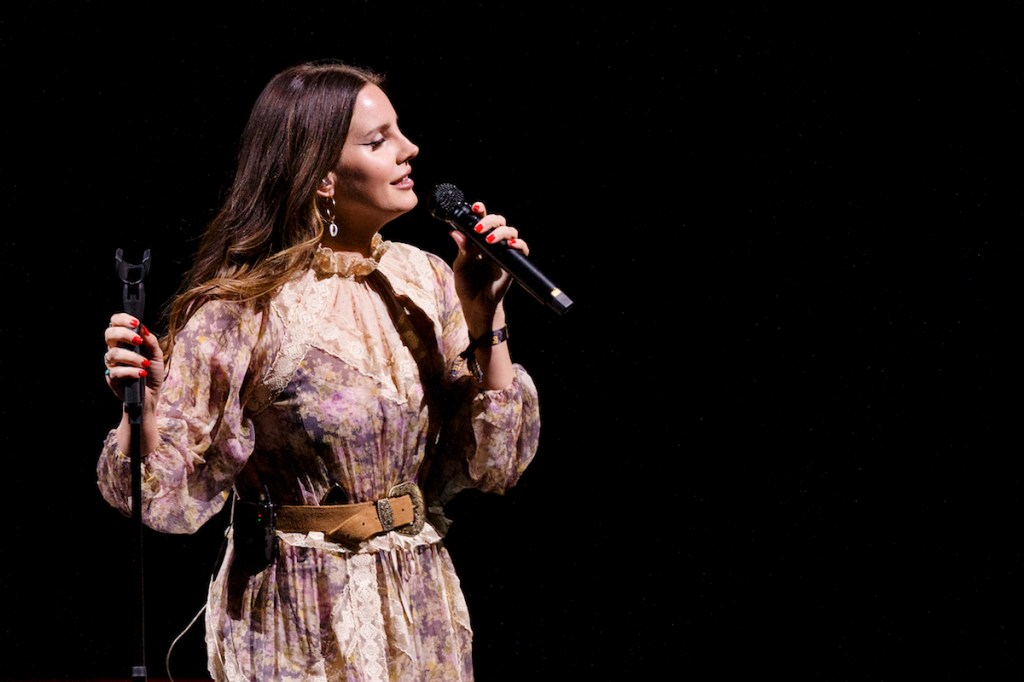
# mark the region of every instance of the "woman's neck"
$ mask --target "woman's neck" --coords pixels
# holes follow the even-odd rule
[[[320,242],[321,246],[328,248],[335,252],[352,252],[357,253],[365,257],[371,256],[372,252],[372,239],[377,230],[375,230],[366,235],[342,228],[336,236],[332,236],[326,232],[323,235]]]

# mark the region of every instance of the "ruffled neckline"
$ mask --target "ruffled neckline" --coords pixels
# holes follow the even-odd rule
[[[366,257],[354,252],[340,251],[336,252],[330,248],[319,244],[312,259],[312,268],[320,279],[331,277],[336,275],[345,278],[355,278],[364,277],[376,270],[383,255],[391,247],[391,242],[383,240],[379,233],[375,233],[371,241],[371,255]]]

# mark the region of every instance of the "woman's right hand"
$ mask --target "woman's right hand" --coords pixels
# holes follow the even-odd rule
[[[125,400],[125,381],[144,378],[148,389],[153,392],[158,391],[163,380],[165,371],[163,355],[157,336],[149,331],[137,318],[121,311],[111,316],[108,328],[104,331],[104,337],[107,348],[104,357],[107,384],[119,399]],[[129,346],[140,346],[138,354]]]

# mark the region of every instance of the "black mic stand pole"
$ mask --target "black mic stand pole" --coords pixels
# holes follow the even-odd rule
[[[136,626],[134,632],[135,663],[131,670],[131,682],[144,682],[147,678],[145,662],[145,629],[143,555],[143,537],[141,476],[141,430],[145,381],[140,378],[125,383],[124,408],[129,416],[131,431],[130,461],[131,467],[131,510],[135,539],[134,566],[137,580],[136,589]],[[150,251],[145,249],[142,263],[138,265],[124,263],[122,249],[117,249],[115,257],[119,279],[124,283],[123,292],[124,311],[134,316],[141,324],[145,305],[144,279],[149,270],[150,262]],[[138,345],[129,347],[136,352],[140,350]]]

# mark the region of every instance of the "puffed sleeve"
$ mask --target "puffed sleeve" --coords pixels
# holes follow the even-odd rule
[[[539,445],[540,415],[537,391],[532,378],[520,364],[513,363],[514,379],[506,389],[483,390],[458,354],[468,346],[469,337],[464,317],[455,291],[453,275],[449,266],[437,256],[432,261],[437,279],[442,311],[442,345],[445,358],[450,368],[446,399],[449,410],[438,450],[439,461],[431,463],[431,475],[427,485],[433,495],[432,503],[443,505],[462,489],[471,488],[502,494],[515,485],[536,454]]]
[[[158,531],[172,533],[193,533],[225,506],[233,481],[252,453],[254,445],[252,421],[245,413],[243,397],[256,368],[259,317],[234,303],[214,301],[202,306],[177,337],[155,410],[160,438],[158,448],[142,457],[143,523]],[[116,428],[107,435],[97,465],[98,488],[106,502],[128,515],[132,507],[130,458],[117,450]]]

